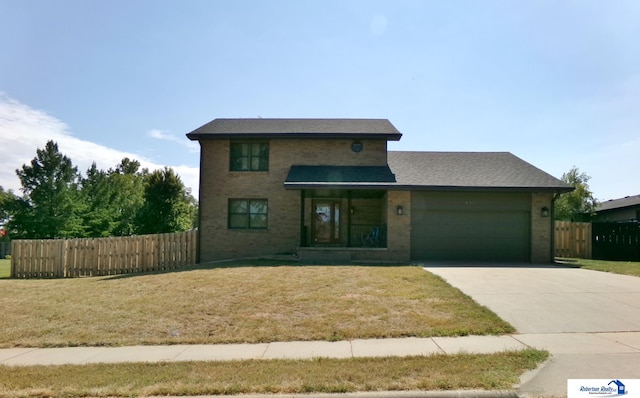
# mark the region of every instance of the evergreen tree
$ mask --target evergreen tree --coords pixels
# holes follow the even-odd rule
[[[126,236],[131,235],[137,230],[136,222],[137,215],[144,201],[144,177],[147,172],[146,168],[139,172],[140,162],[125,158],[115,168],[107,171],[98,170],[94,162],[87,172],[87,177],[83,179],[82,192],[86,207],[84,217],[87,235],[91,237]]]
[[[117,224],[117,215],[111,203],[114,192],[112,185],[110,183],[108,174],[102,170],[98,170],[95,161],[87,171],[87,177],[82,179],[82,196],[84,204],[83,215],[85,229],[87,237],[111,237]]]
[[[36,156],[29,165],[23,165],[21,169],[16,170],[22,186],[23,197],[19,199],[10,225],[11,229],[16,231],[17,236],[25,238],[47,238],[74,237],[83,235],[82,221],[79,215],[82,204],[80,198],[78,185],[80,177],[78,171],[69,158],[61,154],[56,143],[48,141],[43,149],[37,149]]]
[[[109,178],[110,184],[113,190],[112,204],[116,213],[117,224],[112,232],[114,236],[126,236],[134,234],[138,230],[137,221],[138,215],[144,203],[145,178],[148,174],[148,170],[144,169],[140,170],[140,164],[138,161],[125,158],[116,166],[115,170],[109,170]]]

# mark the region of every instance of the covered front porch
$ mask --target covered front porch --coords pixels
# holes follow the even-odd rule
[[[383,190],[345,190],[311,189],[309,190],[300,190],[300,247],[325,248],[387,248],[387,192]]]
[[[331,190],[315,189],[313,190],[301,190],[301,211],[300,246],[297,251],[299,259],[306,262],[341,263],[348,263],[354,261],[371,261],[379,257],[382,252],[387,252],[387,192],[382,190]]]
[[[385,166],[292,166],[285,182],[285,189],[299,191],[299,241],[298,254],[301,259],[322,262],[373,261],[379,262],[400,261],[408,261],[409,245],[409,219],[406,215],[410,200],[409,192],[390,189],[395,182],[395,176],[386,164]]]

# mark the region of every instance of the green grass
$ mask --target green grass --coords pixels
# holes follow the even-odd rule
[[[130,396],[192,395],[265,393],[269,394],[336,393],[363,391],[436,390],[473,389],[496,390],[512,389],[524,371],[534,368],[548,357],[548,353],[530,349],[521,351],[484,355],[461,354],[457,355],[437,355],[424,357],[291,360],[163,363],[149,364],[138,363],[54,366],[0,367],[0,397],[58,397],[89,396],[93,397]]]
[[[0,259],[0,278],[8,278],[11,276],[11,272],[10,261],[9,259]]]
[[[179,272],[128,276],[46,280],[28,280],[8,279],[0,281],[0,307],[3,311],[0,326],[0,347],[119,346],[146,344],[196,344],[314,340],[338,340],[360,338],[414,337],[472,335],[513,333],[514,328],[435,275],[413,266],[298,266],[285,263],[255,262],[229,264],[224,268],[202,268]]]
[[[559,262],[566,265],[575,266],[582,268],[606,272],[635,276],[640,276],[640,262],[618,261],[595,260],[587,259],[559,259]]]

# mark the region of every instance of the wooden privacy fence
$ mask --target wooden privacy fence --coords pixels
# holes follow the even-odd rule
[[[15,278],[51,278],[97,276],[136,273],[176,269],[196,263],[196,230],[178,233],[107,238],[46,240],[12,240],[11,276]]]
[[[560,221],[555,221],[555,257],[582,258],[588,259],[592,258],[592,223]]]

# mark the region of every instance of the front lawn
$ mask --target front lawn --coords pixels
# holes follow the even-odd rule
[[[488,390],[510,390],[519,380],[519,376],[527,370],[533,369],[549,355],[545,352],[529,350],[483,355],[436,355],[427,357],[290,360],[162,363],[152,364],[133,363],[117,364],[12,367],[0,366],[0,395],[8,398],[25,396],[60,397],[156,396],[169,395],[176,396],[221,394],[225,395],[254,393],[267,394],[338,393],[361,391],[437,390],[479,389]]]
[[[640,276],[640,262],[618,261],[597,260],[585,259],[571,259],[565,260],[559,259],[560,264],[566,262],[566,264],[572,266],[576,266],[587,269],[633,276]]]
[[[261,267],[238,263],[223,268],[199,269],[170,273],[109,277],[45,280],[3,280],[0,284],[0,307],[3,313],[0,328],[0,347],[33,347],[165,344],[193,344],[313,340],[330,340],[411,336],[450,336],[472,334],[500,334],[514,332],[514,328],[436,276],[414,266],[381,267],[377,266],[304,266],[260,261]]]

